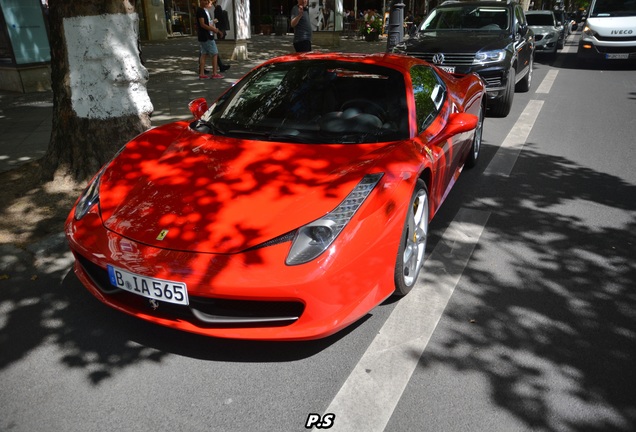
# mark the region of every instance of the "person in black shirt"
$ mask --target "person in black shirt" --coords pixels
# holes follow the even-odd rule
[[[212,4],[214,8],[214,24],[221,32],[221,34],[217,34],[217,40],[224,40],[229,29],[229,22],[227,14],[218,3],[218,0],[212,0]],[[220,54],[217,59],[220,72],[223,72],[230,69],[230,65],[225,65],[222,61]]]
[[[311,44],[312,32],[308,10],[308,0],[298,0],[298,4],[293,6],[291,12],[291,27],[294,28],[294,35],[293,44],[296,52],[308,52],[312,50]]]
[[[218,49],[214,40],[214,34],[222,33],[212,23],[208,11],[205,9],[210,6],[212,0],[200,0],[200,7],[196,10],[197,28],[197,34],[200,47],[199,72],[199,79],[220,78],[224,77],[218,73]],[[213,75],[209,76],[205,74],[205,63],[208,56],[212,57]]]

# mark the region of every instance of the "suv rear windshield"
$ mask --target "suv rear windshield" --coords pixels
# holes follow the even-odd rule
[[[435,9],[431,13],[419,29],[424,32],[443,30],[495,31],[507,30],[510,22],[509,11],[506,7],[488,6],[476,6],[473,4],[465,6],[460,5]]]

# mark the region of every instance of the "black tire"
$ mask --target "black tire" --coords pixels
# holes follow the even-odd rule
[[[511,69],[509,72],[508,77],[506,88],[503,96],[496,101],[494,106],[492,106],[491,111],[492,114],[497,117],[506,117],[509,113],[511,109],[513,101],[514,96],[515,80],[515,70]]]
[[[534,53],[530,58],[529,67],[528,72],[524,78],[517,83],[515,87],[515,91],[520,92],[527,92],[530,90],[532,79],[533,65],[534,57]]]
[[[478,122],[477,126],[471,147],[470,152],[466,160],[465,165],[467,168],[471,168],[475,166],[477,162],[480,152],[482,139],[484,118],[484,110],[481,106],[478,117]]]
[[[405,221],[397,256],[394,274],[395,284],[395,290],[394,295],[401,297],[409,293],[415,284],[419,273],[423,265],[428,234],[430,210],[429,205],[428,191],[426,185],[423,180],[418,179],[413,193],[410,202]]]

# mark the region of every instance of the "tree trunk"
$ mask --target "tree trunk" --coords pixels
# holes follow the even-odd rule
[[[52,131],[48,149],[43,161],[43,179],[48,180],[59,175],[81,181],[89,178],[129,140],[150,127],[150,115],[153,109],[146,88],[149,73],[141,63],[138,36],[138,26],[139,20],[134,8],[128,0],[49,0],[52,87],[53,91],[53,116]]]

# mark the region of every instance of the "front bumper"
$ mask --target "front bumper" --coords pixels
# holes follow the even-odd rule
[[[535,51],[542,52],[549,52],[554,53],[557,51],[559,38],[558,37],[548,38],[543,35],[535,35]]]
[[[398,212],[387,218],[385,212],[373,212],[367,221],[354,229],[355,235],[345,230],[332,246],[315,260],[303,265],[287,266],[285,260],[290,247],[289,241],[236,254],[206,254],[160,249],[132,241],[104,229],[95,211],[78,222],[69,217],[66,226],[66,235],[76,259],[74,270],[78,278],[97,299],[114,308],[150,322],[184,331],[215,337],[257,340],[305,340],[326,337],[337,332],[361,318],[393,293],[395,260],[403,224]],[[186,283],[190,302],[187,306],[155,301],[111,286],[106,269],[108,264],[139,275]]]
[[[628,41],[619,42],[601,41],[594,37],[583,35],[579,41],[577,57],[583,60],[636,60],[636,39]]]

